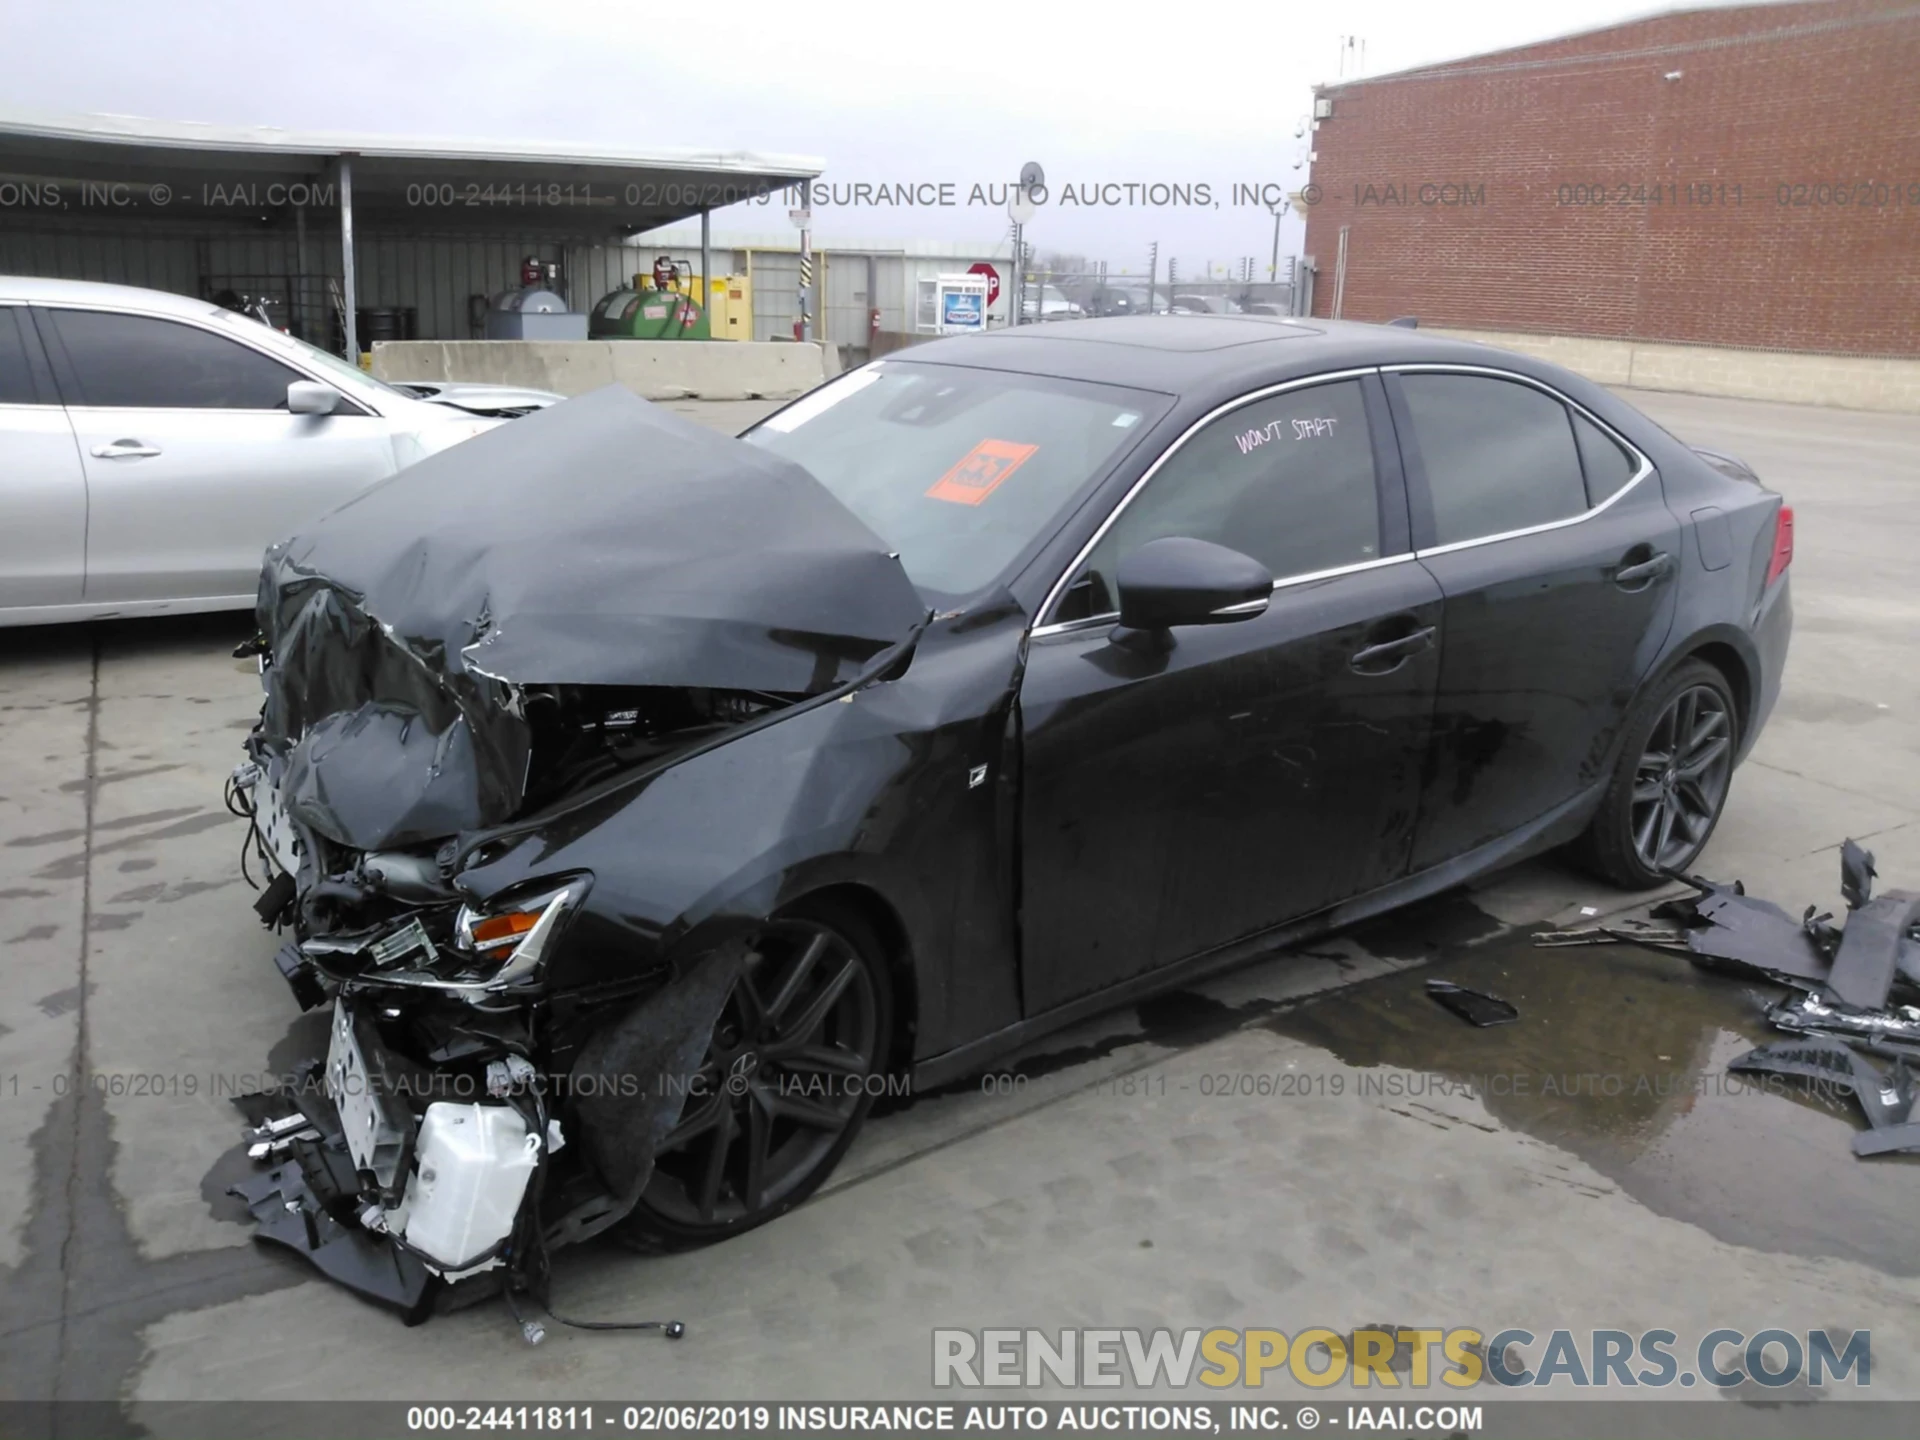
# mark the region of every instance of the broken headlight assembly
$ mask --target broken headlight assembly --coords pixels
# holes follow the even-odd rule
[[[455,950],[471,956],[477,969],[499,966],[481,988],[491,991],[509,988],[538,972],[562,923],[586,897],[590,882],[582,875],[556,888],[478,910],[462,904],[454,921]]]
[[[301,952],[321,968],[342,979],[343,961],[350,965],[355,981],[437,990],[474,1002],[520,986],[540,973],[566,920],[581,906],[591,886],[590,876],[577,875],[521,887],[482,906],[465,904],[430,915],[422,913],[374,936],[319,935],[300,944]]]

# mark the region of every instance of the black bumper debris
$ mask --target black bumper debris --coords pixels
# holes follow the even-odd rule
[[[1512,1022],[1518,1019],[1518,1010],[1508,1002],[1498,997],[1467,989],[1443,979],[1431,979],[1426,982],[1427,995],[1443,1007],[1475,1026],[1484,1028]]]
[[[1761,1047],[1733,1060],[1728,1067],[1733,1072],[1795,1076],[1849,1091],[1855,1097],[1871,1128],[1854,1136],[1851,1147],[1857,1157],[1920,1150],[1920,1124],[1911,1120],[1916,1094],[1915,1080],[1904,1059],[1896,1059],[1890,1071],[1885,1073],[1849,1046],[1834,1039],[1808,1038]]]
[[[307,1180],[316,1168],[324,1176],[343,1164],[350,1183],[354,1183],[343,1140],[335,1151],[332,1141],[299,1141],[293,1159],[229,1189],[251,1207],[259,1238],[285,1246],[303,1255],[321,1272],[364,1297],[398,1311],[406,1325],[419,1325],[431,1312],[437,1280],[420,1261],[356,1224],[342,1224],[329,1213]]]
[[[1871,1128],[1853,1137],[1856,1156],[1920,1151],[1920,1121],[1913,1120],[1916,1086],[1910,1065],[1920,1065],[1920,1006],[1905,1002],[1920,998],[1920,894],[1899,891],[1871,894],[1876,872],[1872,854],[1848,839],[1841,848],[1841,890],[1849,911],[1842,925],[1810,905],[1798,921],[1774,903],[1748,896],[1738,882],[1728,885],[1687,877],[1697,894],[1658,905],[1652,914],[1681,927],[1656,939],[1631,929],[1592,932],[1595,944],[1611,938],[1687,954],[1701,966],[1769,980],[1797,992],[1767,1009],[1769,1023],[1800,1038],[1756,1049],[1728,1065],[1735,1072],[1787,1075],[1842,1087],[1855,1097]],[[1884,1073],[1866,1054],[1892,1059],[1892,1069]],[[1581,943],[1570,934],[1548,943]]]
[[[1883,1010],[1896,986],[1920,989],[1920,895],[1893,890],[1876,899],[1871,894],[1873,856],[1848,840],[1842,846],[1842,890],[1849,912],[1843,928],[1810,905],[1798,921],[1773,903],[1748,896],[1738,881],[1730,886],[1686,876],[1698,894],[1659,905],[1652,914],[1681,925],[1687,950],[1703,965],[1754,975],[1825,996],[1837,1005],[1860,1012]],[[1618,938],[1638,940],[1630,932]]]

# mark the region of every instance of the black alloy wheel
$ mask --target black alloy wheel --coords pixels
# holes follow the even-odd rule
[[[1700,660],[1689,660],[1646,696],[1628,721],[1621,759],[1594,821],[1576,849],[1588,865],[1610,881],[1627,889],[1652,889],[1693,865],[1716,825],[1728,796],[1739,735],[1739,716],[1729,687],[1720,670]]]
[[[623,1225],[623,1237],[641,1249],[671,1249],[717,1241],[764,1223],[803,1201],[825,1180],[853,1140],[883,1082],[892,1003],[885,966],[872,930],[854,911],[824,908],[771,921],[758,936],[744,972],[728,999],[678,1122],[656,1153],[654,1173],[636,1209]]]
[[[1711,685],[1693,685],[1674,697],[1660,714],[1637,765],[1632,794],[1632,826],[1635,855],[1653,873],[1682,868],[1696,856],[1711,831],[1725,801],[1731,775],[1733,722],[1728,703]]]

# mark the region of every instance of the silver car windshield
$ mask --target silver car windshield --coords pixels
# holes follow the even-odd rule
[[[1016,373],[888,360],[864,366],[822,387],[749,431],[743,439],[800,464],[894,549],[917,588],[941,597],[968,597],[988,587],[1167,409],[1169,396],[1111,386]]]

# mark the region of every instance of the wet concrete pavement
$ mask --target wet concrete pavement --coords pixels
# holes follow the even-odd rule
[[[1430,968],[1363,983],[1272,1018],[1270,1029],[1326,1051],[1351,1072],[1387,1067],[1416,1073],[1419,1081],[1393,1096],[1409,1115],[1468,1094],[1482,1101],[1490,1121],[1569,1152],[1653,1212],[1698,1227],[1721,1241],[1760,1250],[1852,1260],[1902,1276],[1920,1275],[1912,1217],[1920,1211],[1920,1156],[1856,1164],[1848,1151],[1851,1134],[1867,1127],[1851,1094],[1787,1079],[1727,1074],[1727,1061],[1783,1037],[1764,1020],[1764,1003],[1783,994],[1781,988],[1703,972],[1682,958],[1631,946],[1542,949],[1521,931],[1450,955]],[[1512,1024],[1480,1029],[1443,1014],[1424,991],[1430,976],[1508,1000],[1521,1014]]]
[[[533,1351],[492,1304],[410,1331],[251,1241],[221,1189],[241,1163],[230,1094],[290,1059],[296,1017],[235,874],[241,831],[219,800],[259,697],[251,665],[227,658],[245,618],[220,617],[0,635],[0,1121],[0,1397],[120,1401],[131,1426],[147,1401],[257,1395],[523,1398],[921,1395],[929,1383],[932,1326],[1022,1325],[1460,1325],[1874,1328],[1875,1395],[1920,1394],[1908,1333],[1917,1284],[1914,1162],[1853,1160],[1848,1106],[1728,1081],[1725,1061],[1766,1037],[1749,987],[1631,948],[1535,951],[1522,932],[1630,903],[1551,860],[1056,1037],[988,1085],[966,1084],[877,1118],[828,1189],[792,1217],[712,1251],[654,1260],[600,1250],[563,1257],[555,1299],[584,1317],[676,1314],[694,1330],[685,1344],[562,1331]],[[1633,396],[1679,435],[1741,452],[1798,507],[1797,634],[1784,697],[1700,866],[1794,907],[1837,904],[1838,843],[1851,834],[1877,850],[1885,883],[1920,884],[1920,605],[1909,578],[1920,525],[1920,420],[1672,396]],[[1516,1025],[1477,1031],[1424,997],[1428,974],[1502,994],[1521,1009]]]

